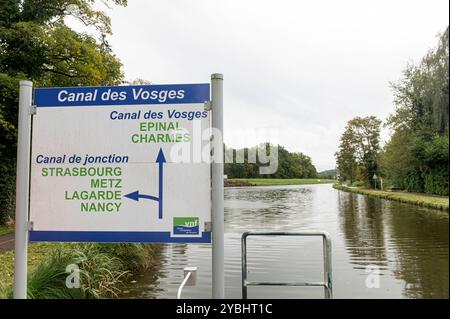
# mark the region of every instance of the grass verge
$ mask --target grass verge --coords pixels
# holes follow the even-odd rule
[[[12,233],[14,230],[14,226],[0,226],[0,236],[3,235],[10,233]]]
[[[226,179],[227,186],[265,186],[288,185],[297,185],[318,184],[325,184],[334,183],[334,180],[322,179],[285,179],[263,178],[251,178],[247,179]]]
[[[30,243],[28,254],[28,266],[29,270],[28,283],[28,298],[47,299],[53,298],[72,299],[112,298],[117,296],[126,279],[133,274],[146,270],[156,265],[162,246],[149,244],[95,244],[89,243],[85,244],[67,243]],[[12,298],[12,291],[14,255],[14,251],[8,251],[0,255],[0,297]],[[66,270],[67,265],[75,265],[79,268],[80,282],[80,288],[67,288],[66,281],[69,274]]]
[[[365,195],[374,196],[389,200],[400,201],[398,202],[408,203],[420,206],[443,210],[449,210],[449,198],[447,197],[427,195],[427,194],[410,193],[406,192],[390,192],[378,190],[368,189],[357,187],[349,187],[338,184],[334,184],[333,187],[339,190]]]

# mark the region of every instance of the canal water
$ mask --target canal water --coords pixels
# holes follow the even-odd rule
[[[332,236],[333,298],[448,298],[449,285],[448,232],[448,212],[430,209],[336,190],[329,184],[315,185],[232,188],[225,188],[225,266],[226,298],[241,298],[241,269],[240,242],[241,234],[246,231],[300,231],[325,230]],[[323,280],[322,243],[321,238],[291,237],[248,237],[248,257],[249,281],[319,281]],[[155,273],[139,275],[125,290],[122,297],[129,298],[175,298],[179,285],[183,279],[183,268],[187,266],[198,266],[197,286],[186,287],[183,292],[183,298],[211,298],[211,246],[204,244],[166,244]],[[248,298],[323,298],[323,288],[317,287],[249,287]]]

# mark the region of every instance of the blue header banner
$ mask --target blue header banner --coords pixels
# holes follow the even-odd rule
[[[39,88],[35,89],[34,104],[38,107],[54,107],[87,106],[115,105],[152,104],[177,104],[200,103],[210,100],[210,86],[207,84],[186,84],[164,85],[126,86],[85,87],[51,88]]]

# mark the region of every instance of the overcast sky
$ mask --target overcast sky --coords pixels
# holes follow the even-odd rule
[[[128,7],[106,10],[112,19],[113,34],[109,39],[114,51],[123,63],[127,79],[143,78],[157,84],[209,82],[211,72],[224,73],[224,107],[225,143],[235,147],[250,146],[265,140],[284,145],[289,151],[300,151],[310,156],[319,171],[335,167],[334,154],[337,149],[339,138],[348,120],[356,116],[375,115],[384,120],[393,109],[390,82],[397,80],[408,61],[417,61],[437,42],[436,35],[448,26],[449,0],[329,1],[193,0],[130,0]]]

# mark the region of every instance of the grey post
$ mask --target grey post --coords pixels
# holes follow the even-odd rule
[[[14,252],[15,256],[14,267],[14,286],[13,295],[15,299],[26,299],[27,295],[27,263],[28,229],[29,193],[30,155],[31,124],[32,90],[32,82],[28,81],[20,81],[19,102],[18,131],[17,158],[16,189],[15,235]]]
[[[219,149],[214,148],[214,152],[219,152],[219,154],[215,153],[215,158],[221,159],[217,162],[212,162],[211,174],[212,194],[212,295],[213,299],[224,299],[224,291],[224,202],[224,185],[223,176],[224,172],[223,157],[223,75],[216,73],[211,75],[212,107],[212,124],[214,140],[214,145],[220,145]]]

